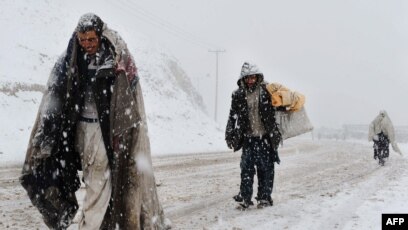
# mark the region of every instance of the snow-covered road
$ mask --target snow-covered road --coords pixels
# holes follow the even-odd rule
[[[280,152],[282,163],[275,167],[275,184],[273,194],[274,206],[258,210],[254,208],[247,211],[235,210],[236,204],[231,197],[239,191],[239,167],[240,153],[221,153],[178,155],[154,157],[153,161],[159,196],[167,217],[173,222],[173,229],[381,229],[381,213],[408,213],[408,195],[404,195],[408,189],[408,160],[392,152],[389,160],[384,167],[380,167],[372,158],[372,148],[370,144],[335,141],[292,140],[285,143]],[[0,169],[0,229],[46,229],[39,214],[32,206],[17,179],[21,168],[8,166]]]

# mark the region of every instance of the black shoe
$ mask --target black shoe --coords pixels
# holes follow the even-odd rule
[[[257,208],[262,208],[266,207],[273,206],[273,201],[272,199],[270,200],[258,200]]]
[[[240,202],[240,206],[244,209],[250,208],[248,207],[254,205],[255,204],[251,201],[245,201],[241,203]]]
[[[237,202],[243,202],[243,198],[242,197],[239,193],[238,195],[233,196],[233,199]]]

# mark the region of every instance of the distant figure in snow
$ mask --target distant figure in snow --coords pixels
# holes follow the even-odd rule
[[[378,159],[380,165],[384,166],[385,158],[389,158],[389,144],[391,143],[393,150],[397,153],[402,154],[397,145],[395,141],[395,133],[393,125],[385,110],[381,110],[379,114],[371,123],[369,127],[369,134],[368,139],[374,142],[373,148],[374,146],[374,159],[376,160]]]
[[[20,179],[32,202],[39,210],[47,226],[51,229],[67,229],[79,208],[75,192],[81,187],[78,171],[82,171],[85,191],[79,229],[165,229],[169,227],[158,199],[150,154],[150,144],[148,136],[145,112],[140,83],[135,64],[126,44],[116,32],[110,29],[97,15],[90,13],[81,17],[65,51],[56,63],[50,75],[47,85],[31,135],[22,174]]]
[[[230,111],[226,129],[225,137],[228,147],[236,151],[242,149],[241,164],[241,181],[239,194],[233,197],[243,208],[247,208],[254,203],[252,201],[253,186],[255,171],[255,165],[258,179],[258,190],[256,198],[258,202],[258,207],[273,206],[273,201],[271,195],[272,194],[274,178],[274,162],[280,163],[278,152],[278,147],[281,140],[281,136],[275,118],[275,109],[272,105],[270,96],[268,93],[262,72],[260,72],[257,66],[247,62],[245,62],[242,67],[240,76],[237,82],[239,88],[232,93],[232,99]]]

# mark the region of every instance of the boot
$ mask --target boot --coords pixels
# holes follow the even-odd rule
[[[237,202],[242,202],[243,200],[243,199],[240,193],[238,194],[234,196],[233,195],[233,199]]]
[[[270,206],[273,206],[273,200],[271,199],[269,200],[258,200],[257,208],[262,208]]]
[[[250,208],[248,207],[254,205],[254,203],[250,200],[244,200],[241,204],[240,202],[240,206],[244,209]]]

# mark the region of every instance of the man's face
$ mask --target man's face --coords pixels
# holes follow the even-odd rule
[[[245,80],[245,82],[248,87],[249,88],[250,88],[255,85],[258,79],[257,75],[248,75],[250,76],[246,76],[244,80]]]
[[[79,41],[79,43],[81,46],[86,52],[86,53],[91,55],[96,53],[100,45],[100,40],[95,31],[93,30],[91,31],[87,31],[83,33],[81,32],[77,32],[77,36]]]

